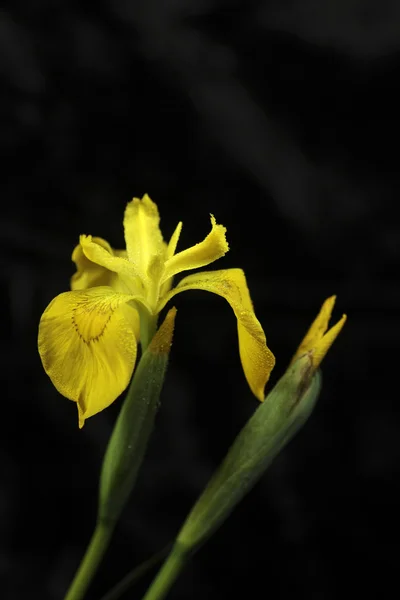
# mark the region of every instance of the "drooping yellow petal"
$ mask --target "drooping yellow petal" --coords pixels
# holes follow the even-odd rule
[[[211,214],[211,219],[212,227],[211,231],[203,241],[190,248],[176,254],[166,261],[164,274],[162,278],[162,283],[166,281],[171,277],[183,271],[200,268],[209,264],[220,258],[228,252],[229,248],[225,235],[226,231],[225,227],[217,224],[215,218]]]
[[[80,235],[80,245],[84,254],[89,261],[98,265],[119,275],[120,280],[124,285],[125,291],[129,291],[131,294],[138,295],[143,292],[143,286],[134,265],[124,258],[122,251],[119,256],[114,256],[110,248],[96,242],[94,238],[90,235]]]
[[[203,272],[185,277],[174,289],[169,292],[160,305],[159,310],[177,293],[190,289],[205,290],[219,295],[226,299],[232,308],[237,319],[239,346],[239,351],[243,369],[250,388],[254,394],[260,401],[264,401],[264,388],[276,361],[274,356],[267,346],[264,332],[261,325],[255,315],[244,273],[241,269],[229,269],[211,272]]]
[[[84,253],[80,243],[75,248],[72,254],[72,259],[75,263],[78,271],[71,277],[71,290],[80,290],[98,286],[109,286],[115,291],[123,293],[129,292],[126,286],[118,275],[118,274],[88,259]],[[122,257],[126,256],[126,251],[122,250],[113,250],[106,240],[98,237],[93,237],[92,241],[105,249],[109,254]]]
[[[134,264],[146,284],[148,273],[148,268],[154,256],[159,256],[164,258],[165,252],[165,246],[159,225],[160,219],[157,206],[150,198],[146,193],[142,199],[135,198],[127,204],[124,216],[124,226],[126,246],[129,260]]]
[[[316,318],[313,322],[302,341],[291,361],[291,364],[308,352],[312,352],[312,360],[314,371],[318,368],[321,362],[343,327],[347,317],[343,315],[339,322],[328,331],[329,323],[336,299],[334,295],[325,300]]]
[[[135,363],[137,351],[137,341],[135,335],[138,330],[138,318],[137,311],[127,303],[134,298],[129,295],[115,293],[111,288],[102,286],[89,289],[62,293],[51,302],[44,312],[39,325],[38,346],[44,368],[59,392],[78,404],[79,426],[83,426],[85,419],[99,412],[108,406],[122,393],[129,383]]]

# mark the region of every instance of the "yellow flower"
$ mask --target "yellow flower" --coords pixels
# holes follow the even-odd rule
[[[78,268],[71,281],[71,291],[60,294],[51,302],[42,315],[39,328],[38,346],[44,368],[59,392],[77,403],[80,428],[86,419],[109,406],[127,387],[135,365],[138,340],[145,349],[156,327],[157,315],[174,295],[188,289],[198,289],[212,292],[225,298],[232,308],[237,319],[240,357],[245,375],[251,390],[260,401],[264,400],[264,388],[275,362],[274,356],[267,346],[264,332],[255,315],[243,271],[237,268],[189,275],[181,280],[175,288],[171,290],[173,277],[179,273],[208,265],[224,255],[229,250],[225,235],[226,229],[211,216],[211,231],[203,241],[186,250],[175,253],[182,226],[178,224],[168,244],[164,242],[159,226],[159,216],[156,204],[146,195],[141,199],[134,198],[126,207],[124,218],[126,250],[114,251],[105,240],[87,235],[80,236],[80,243],[73,251],[72,258]]]
[[[306,334],[292,359],[291,364],[309,351],[311,359],[313,372],[315,372],[343,327],[347,318],[344,314],[341,318],[329,331],[328,326],[336,299],[335,294],[324,301],[319,313]]]

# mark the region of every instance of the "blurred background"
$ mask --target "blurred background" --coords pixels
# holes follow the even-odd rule
[[[242,2],[227,0],[105,0],[98,2],[5,0],[0,11],[1,291],[1,380],[2,398],[0,450],[0,597],[5,600],[27,598],[62,600],[95,525],[98,475],[103,454],[122,399],[78,429],[76,407],[57,393],[42,368],[36,345],[38,320],[53,296],[67,290],[74,266],[69,258],[81,232],[101,236],[117,248],[123,246],[122,216],[126,202],[147,192],[159,206],[163,232],[167,239],[180,219],[185,223],[179,248],[189,247],[209,233],[209,212],[227,227],[231,251],[212,268],[242,267],[246,273],[258,317],[278,361],[269,387],[279,378],[326,296],[338,294],[333,322],[346,312],[349,321],[323,364],[324,387],[313,416],[215,536],[197,554],[171,591],[170,599],[252,597],[334,599],[347,594],[360,597],[367,592],[388,596],[398,565],[396,517],[399,501],[400,415],[396,382],[400,328],[399,114],[400,36],[400,5],[393,0],[271,0]],[[169,370],[156,427],[138,483],[87,599],[97,600],[132,568],[172,541],[188,511],[256,405],[244,379],[237,350],[236,321],[227,303],[214,295],[194,292],[176,297],[178,313]],[[154,571],[123,596],[141,599]]]

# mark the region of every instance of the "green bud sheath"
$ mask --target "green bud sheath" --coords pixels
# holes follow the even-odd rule
[[[166,595],[189,558],[225,520],[234,508],[257,481],[272,461],[305,422],[315,406],[321,386],[321,377],[319,372],[315,373],[311,358],[311,353],[307,353],[291,365],[264,402],[256,410],[237,437],[223,462],[194,506],[186,520],[177,538],[169,556],[142,600],[162,600]]]
[[[172,339],[176,309],[172,308],[168,313],[163,323],[154,336],[150,344],[141,358],[108,445],[103,463],[100,482],[99,512],[98,516],[99,522],[116,522],[133,488],[143,459],[159,405],[159,399],[167,366],[168,358]]]
[[[150,344],[144,352],[135,372],[105,453],[100,481],[99,506],[97,524],[89,545],[66,595],[64,600],[82,600],[108,547],[116,523],[134,486],[146,449],[151,434],[166,370],[173,332],[176,309],[172,308],[168,313],[163,323],[152,339]]]
[[[290,366],[263,403],[256,410],[237,437],[224,460],[195,505],[185,522],[177,538],[177,546],[193,551],[211,535],[223,522],[238,503],[257,481],[275,457],[303,425],[313,410],[321,388],[321,377],[318,371],[315,376],[310,354],[306,354]]]

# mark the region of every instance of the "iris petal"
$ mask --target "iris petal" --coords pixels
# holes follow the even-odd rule
[[[166,254],[166,258],[167,260],[173,256],[174,256],[179,239],[183,225],[182,222],[179,222],[172,235],[168,244]]]
[[[143,290],[142,283],[133,264],[132,264],[122,255],[122,251],[119,256],[115,256],[110,252],[111,248],[107,248],[96,242],[94,238],[90,235],[80,235],[80,244],[83,252],[88,260],[117,274],[127,290],[134,294],[141,294]]]
[[[71,290],[80,290],[98,286],[109,286],[115,291],[123,293],[129,293],[129,290],[117,273],[88,259],[83,251],[81,244],[77,244],[72,254],[72,259],[75,263],[78,271],[71,277]],[[92,241],[105,249],[109,254],[122,257],[126,257],[126,251],[122,250],[113,250],[106,240],[98,237],[93,237]]]
[[[145,284],[148,276],[148,268],[154,256],[159,256],[164,258],[166,246],[165,247],[159,225],[160,219],[157,206],[146,193],[142,199],[134,198],[126,207],[124,217],[124,226],[126,246],[129,260],[140,274]]]
[[[137,350],[137,341],[135,335],[138,329],[138,318],[137,311],[127,303],[132,300],[132,296],[115,293],[110,287],[101,286],[88,289],[62,293],[51,302],[44,312],[40,321],[38,341],[39,352],[46,372],[59,392],[78,404],[79,426],[83,426],[85,419],[99,412],[111,404],[127,387],[135,365]]]
[[[241,269],[228,269],[211,272],[203,272],[185,277],[174,289],[169,292],[160,305],[159,310],[175,295],[180,292],[191,289],[205,290],[221,296],[226,299],[232,308],[237,319],[239,350],[243,370],[251,390],[260,401],[264,401],[264,389],[275,363],[275,358],[267,345],[265,335],[261,325],[255,315],[244,273]]]
[[[225,235],[226,229],[225,227],[216,223],[215,218],[211,216],[212,230],[203,241],[190,248],[189,248],[174,255],[165,262],[165,270],[161,282],[163,283],[175,275],[186,270],[196,269],[207,265],[215,261],[225,255],[229,248]]]

